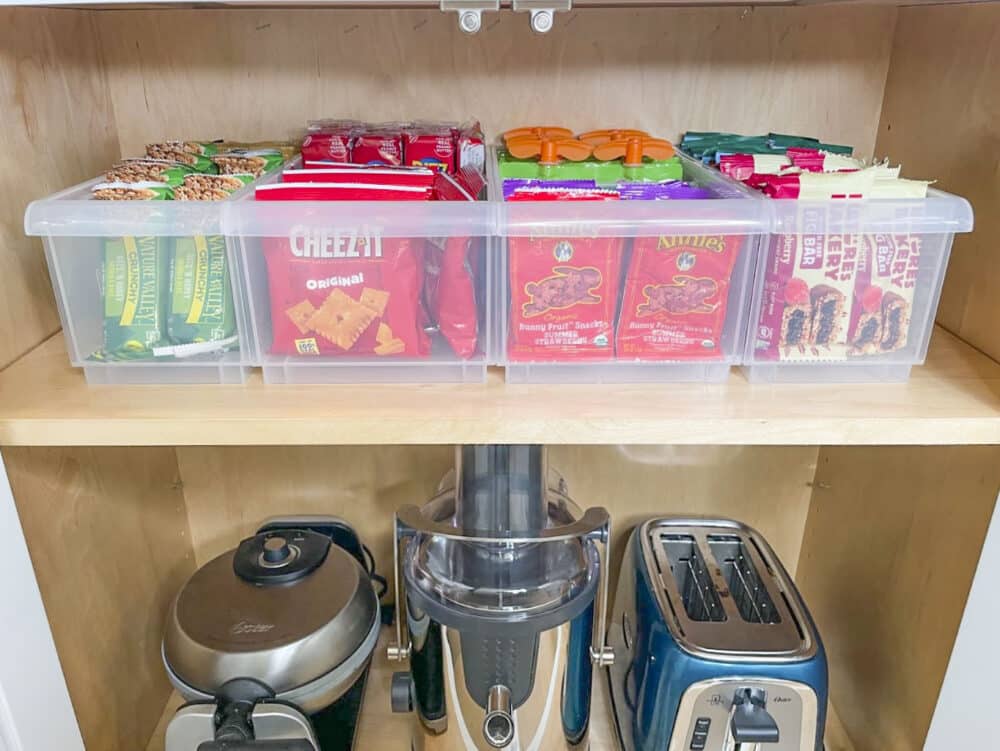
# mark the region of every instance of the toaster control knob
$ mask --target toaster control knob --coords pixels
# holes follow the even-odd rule
[[[779,729],[775,721],[766,708],[766,691],[758,688],[741,688],[735,694],[730,724],[733,740],[738,744],[746,743],[750,744],[779,743]]]
[[[263,558],[267,563],[274,564],[280,563],[288,559],[291,555],[291,550],[285,538],[280,536],[269,537],[264,543],[263,548]]]

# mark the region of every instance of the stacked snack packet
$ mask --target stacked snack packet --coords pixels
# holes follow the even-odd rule
[[[101,361],[150,360],[213,356],[237,348],[236,320],[225,239],[217,234],[184,237],[128,236],[104,239],[103,282],[104,314],[103,347],[90,358]],[[295,146],[278,142],[254,144],[227,142],[171,141],[147,145],[145,157],[125,159],[114,165],[92,189],[92,199],[104,201],[222,201],[265,173],[276,168],[295,153]]]
[[[596,237],[509,237],[508,258],[511,291],[508,356],[512,361],[641,360],[713,361],[723,358],[722,341],[733,269],[747,239],[739,236],[715,235],[710,236]],[[532,126],[505,132],[497,157],[506,201],[649,201],[714,199],[720,197],[713,189],[684,180],[685,169],[672,144],[640,130],[621,128],[579,133],[562,127]]]
[[[830,362],[865,357],[890,356],[907,346],[920,269],[921,235],[902,232],[890,234],[841,234],[809,232],[773,235],[764,262],[763,298],[754,343],[755,359],[800,362]],[[681,149],[772,198],[808,201],[799,211],[799,227],[822,227],[829,212],[841,213],[846,201],[858,199],[925,199],[930,182],[900,178],[900,169],[885,162],[871,164],[852,157],[852,147],[826,144],[814,138],[776,134],[753,136],[701,132],[684,134]]]
[[[439,332],[452,351],[464,360],[475,355],[478,345],[478,313],[474,274],[480,261],[481,237],[420,238],[382,237],[377,228],[351,226],[325,232],[305,231],[287,238],[264,238],[271,308],[272,354],[310,357],[323,356],[372,358],[399,357],[423,358],[431,354],[431,331]],[[258,186],[254,195],[257,201],[477,201],[485,185],[483,139],[477,122],[462,126],[446,123],[368,125],[354,121],[328,120],[311,123],[302,147],[303,164],[283,171],[280,181]]]

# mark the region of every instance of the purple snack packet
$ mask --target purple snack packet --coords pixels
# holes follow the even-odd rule
[[[503,187],[504,201],[508,200],[513,193],[523,188],[570,189],[597,189],[596,181],[591,179],[580,179],[552,181],[522,178],[510,178],[504,180]]]
[[[617,188],[622,200],[695,200],[716,198],[715,194],[709,189],[678,180],[658,183],[628,182],[619,182]]]

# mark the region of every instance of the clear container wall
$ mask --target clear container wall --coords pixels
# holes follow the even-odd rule
[[[711,189],[720,197],[704,200],[506,203],[499,207],[496,261],[497,303],[494,361],[505,366],[507,382],[618,382],[723,381],[744,351],[745,319],[760,239],[767,228],[766,202],[693,161],[683,158],[685,180]]]
[[[955,232],[971,230],[971,212],[965,200],[932,190],[928,199],[917,201],[809,202],[773,201],[777,232],[768,237],[756,275],[747,340],[746,373],[751,382],[886,382],[907,380],[911,368],[925,359]]]
[[[493,293],[486,249],[491,228],[490,204],[481,202],[258,202],[249,198],[227,206],[227,228],[237,249],[247,300],[250,329],[265,382],[310,384],[381,382],[485,382],[488,341],[492,327],[487,299]]]
[[[254,358],[244,324],[242,290],[221,228],[219,204],[207,202],[103,202],[89,200],[90,182],[30,205],[26,217],[26,232],[42,236],[71,364],[83,369],[89,384],[243,383]]]

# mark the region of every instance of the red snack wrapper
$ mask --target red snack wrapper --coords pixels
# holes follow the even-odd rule
[[[431,187],[357,183],[291,182],[283,182],[258,186],[255,192],[255,200],[260,201],[425,201],[431,198]]]
[[[620,266],[624,240],[620,238],[551,238],[513,237],[509,240],[510,316],[508,355],[514,361],[546,360],[550,361],[610,359],[613,353],[613,331],[618,293]]]
[[[477,352],[478,322],[474,284],[473,256],[473,239],[466,237],[428,239],[426,246],[426,296],[427,308],[441,333],[455,352],[465,360]]]
[[[285,170],[282,174],[282,181],[286,183],[292,182],[296,183],[309,182],[314,183],[378,185],[400,187],[417,187],[430,190],[435,180],[435,171],[428,169],[387,168],[352,165],[341,167],[308,168],[303,169]]]
[[[271,312],[273,354],[311,356],[426,356],[429,351],[429,340],[422,327],[421,291],[423,286],[424,250],[423,240],[381,238],[377,236],[339,235],[304,228],[286,238],[263,238],[268,275]]]
[[[308,134],[303,141],[301,151],[304,161],[324,161],[334,163],[346,163],[351,161],[351,150],[356,128],[348,124],[339,124],[315,131]]]
[[[404,135],[404,149],[406,164],[443,170],[449,172],[455,172],[457,161],[456,157],[457,145],[449,128],[428,128],[409,132]]]
[[[719,170],[724,174],[738,181],[746,181],[754,174],[775,174],[792,165],[791,159],[785,155],[773,154],[725,154],[719,158]]]
[[[356,164],[385,166],[390,165],[398,166],[403,164],[403,138],[399,131],[392,132],[380,130],[360,134],[356,137],[352,146],[350,161]]]
[[[721,338],[726,316],[732,270],[745,239],[738,236],[636,237],[625,279],[622,306],[617,331],[616,348],[619,357],[649,360],[716,360],[722,357]]]

